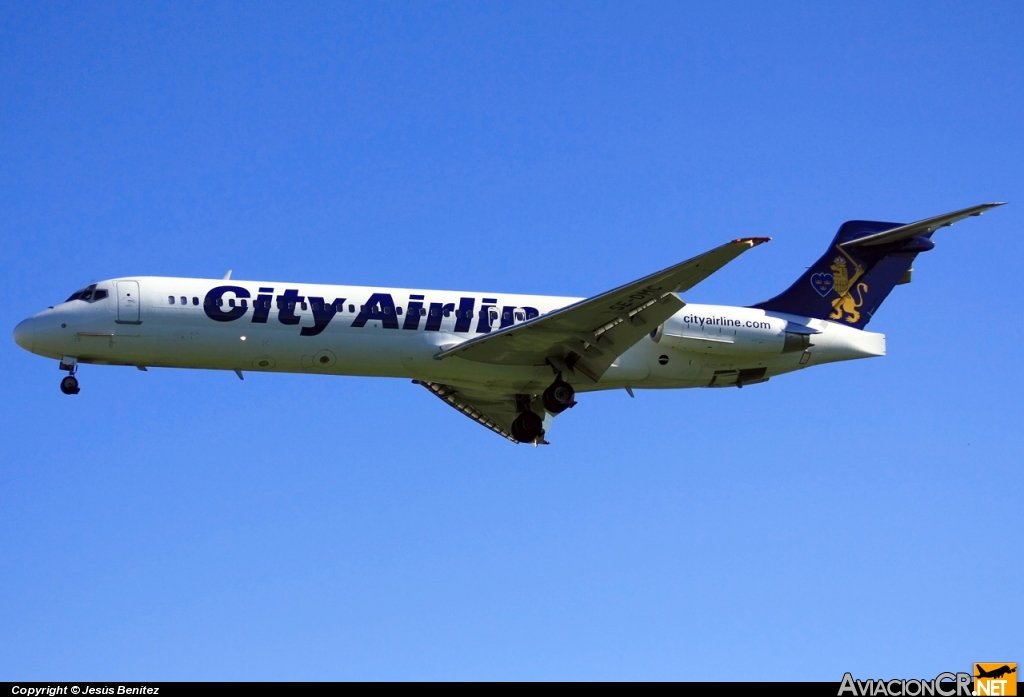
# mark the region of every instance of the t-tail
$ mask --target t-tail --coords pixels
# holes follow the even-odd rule
[[[872,221],[848,221],[842,225],[828,249],[792,286],[778,296],[753,306],[761,309],[834,321],[860,329],[865,327],[894,287],[910,281],[913,262],[919,253],[931,250],[935,246],[931,238],[936,230],[972,216],[977,216],[1004,203],[988,203],[909,224]]]

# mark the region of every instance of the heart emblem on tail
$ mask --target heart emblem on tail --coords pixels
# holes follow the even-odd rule
[[[823,297],[826,297],[833,288],[834,284],[834,279],[832,274],[823,272],[819,272],[812,275],[810,279],[812,287]]]

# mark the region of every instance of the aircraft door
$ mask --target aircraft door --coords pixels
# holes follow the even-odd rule
[[[119,281],[116,283],[118,296],[117,309],[117,322],[124,324],[140,324],[140,302],[139,285],[137,281]]]

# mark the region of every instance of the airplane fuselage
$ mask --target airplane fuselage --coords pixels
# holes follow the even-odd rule
[[[437,361],[437,353],[484,334],[525,323],[581,300],[570,297],[164,277],[134,277],[109,280],[90,286],[87,299],[71,299],[26,319],[15,331],[16,342],[33,353],[78,364],[92,364],[391,377],[528,393],[546,388],[552,381],[551,366],[482,363],[453,356]],[[835,322],[749,308],[688,304],[648,336],[624,352],[598,380],[572,380],[577,392],[609,389],[741,386],[816,364],[885,354],[884,335],[854,329]]]

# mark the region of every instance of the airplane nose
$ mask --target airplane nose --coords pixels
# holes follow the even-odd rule
[[[18,324],[15,328],[13,334],[15,342],[24,349],[31,352],[32,350],[32,343],[33,333],[31,330],[32,319],[26,319]]]

